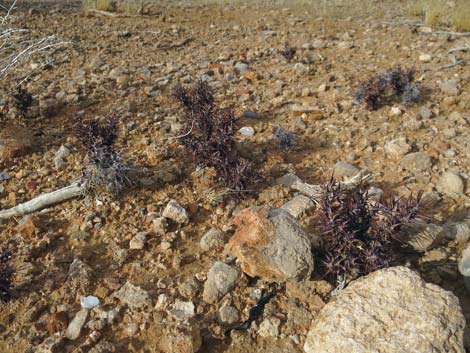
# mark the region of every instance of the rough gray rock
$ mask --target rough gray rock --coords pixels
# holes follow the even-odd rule
[[[239,313],[237,309],[233,306],[223,306],[218,310],[217,317],[218,315],[218,320],[221,324],[230,325],[231,325],[239,321]]]
[[[137,309],[143,309],[147,307],[152,307],[152,301],[148,293],[143,289],[130,283],[131,282],[126,282],[118,291],[114,293],[114,296],[124,303],[128,305],[130,309],[134,310]]]
[[[279,336],[280,330],[280,323],[281,323],[280,319],[279,319],[275,317],[268,317],[270,318],[265,318],[260,324],[258,332],[261,337],[275,337]]]
[[[436,190],[444,194],[462,194],[464,191],[464,183],[461,177],[457,174],[450,171],[446,171],[440,178],[436,186]]]
[[[77,339],[80,335],[81,330],[85,323],[88,316],[89,310],[85,308],[82,308],[75,316],[74,318],[69,324],[65,333],[65,337],[69,339],[69,340],[73,340]]]
[[[310,277],[314,267],[314,262],[311,249],[312,241],[295,219],[285,210],[266,206],[249,208],[242,211],[234,218],[233,223],[237,228],[229,243],[229,251],[241,261],[243,271],[252,277],[259,276],[268,281],[282,281],[290,279],[301,281]]]
[[[458,267],[459,271],[463,277],[465,285],[468,291],[470,291],[470,247],[467,247],[462,253],[460,260],[459,258]]]
[[[228,265],[221,262],[216,262],[209,271],[208,274],[207,279],[204,285],[203,300],[208,303],[215,303],[231,290],[234,288],[238,280],[240,274],[238,270]]]
[[[281,209],[285,210],[290,214],[297,219],[305,212],[314,207],[315,205],[311,198],[308,197],[303,195],[297,195],[291,200],[281,206]]]
[[[152,222],[153,231],[159,235],[163,236],[164,235],[165,235],[167,231],[168,223],[165,217],[159,217],[155,219]]]
[[[443,227],[439,225],[433,224],[427,224],[423,226],[416,229],[414,233],[411,237],[411,240],[407,243],[411,246],[417,251],[424,252],[438,246],[445,237],[445,231]]]
[[[411,170],[420,171],[424,171],[429,169],[432,167],[432,163],[431,159],[429,155],[423,152],[414,152],[406,155],[401,159],[401,165],[405,168]]]
[[[167,205],[162,214],[162,216],[172,220],[179,224],[184,224],[188,223],[189,219],[189,217],[187,211],[176,202],[175,200],[171,200]]]
[[[358,168],[351,164],[346,162],[340,161],[334,165],[333,170],[334,177],[338,178],[339,177],[349,177],[354,176],[360,171],[359,168]]]
[[[422,353],[464,353],[463,336],[465,321],[457,298],[450,292],[444,290],[436,285],[426,283],[413,271],[404,267],[394,267],[377,271],[353,282],[322,309],[315,320],[308,334],[304,347],[306,353],[328,352],[333,353],[368,353],[372,352],[389,353],[407,352]]]
[[[200,246],[203,251],[208,251],[216,248],[223,247],[225,243],[225,237],[224,232],[218,229],[212,228],[204,234],[200,242]]]
[[[467,242],[470,238],[470,218],[464,220],[453,222],[455,221],[450,221],[446,223],[443,227],[445,232],[445,236],[449,239],[457,241],[459,243],[463,243]]]

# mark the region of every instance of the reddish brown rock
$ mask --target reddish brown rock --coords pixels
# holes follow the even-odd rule
[[[295,219],[286,210],[266,207],[255,207],[243,210],[234,218],[233,222],[237,229],[229,244],[229,250],[242,262],[242,270],[250,276],[259,276],[268,281],[284,281],[290,279],[301,281],[309,278],[314,268],[314,263],[311,248],[311,241],[309,237]]]

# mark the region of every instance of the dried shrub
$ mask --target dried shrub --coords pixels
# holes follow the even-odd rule
[[[294,132],[286,130],[280,126],[278,126],[275,131],[274,133],[274,137],[278,140],[278,145],[281,150],[286,151],[290,150],[295,144],[296,143],[295,136]]]
[[[252,185],[260,180],[262,176],[259,171],[254,170],[250,162],[238,156],[234,138],[234,125],[237,120],[232,109],[228,108],[223,109],[216,107],[212,91],[206,82],[198,80],[192,88],[186,88],[180,85],[174,90],[174,95],[184,108],[186,112],[184,126],[180,137],[184,146],[190,151],[196,164],[215,169],[218,182],[223,186],[234,191],[247,191]]]
[[[420,101],[420,87],[414,81],[414,77],[415,71],[411,69],[409,70],[403,70],[399,67],[380,74],[369,77],[369,78],[361,83],[355,94],[355,100],[356,104],[365,103],[368,110],[375,110],[384,104],[396,98],[401,99],[402,103],[407,105],[416,102]]]
[[[11,292],[13,280],[13,276],[14,272],[12,268],[9,263],[12,257],[12,251],[7,247],[3,247],[0,251],[0,303],[5,303],[11,299]]]
[[[78,115],[75,122],[76,133],[80,141],[86,150],[87,162],[83,170],[82,180],[87,194],[107,194],[116,197],[120,195],[124,190],[134,186],[131,176],[131,168],[124,161],[120,154],[116,151],[114,146],[118,136],[118,119],[116,115],[113,115],[104,120],[83,120]]]
[[[395,258],[397,249],[403,246],[408,239],[406,230],[421,219],[423,207],[421,194],[415,199],[412,195],[407,199],[395,197],[383,202],[371,203],[366,191],[361,185],[352,189],[343,189],[338,182],[333,179],[323,187],[323,195],[320,201],[321,215],[321,227],[324,241],[323,248],[320,255],[327,274],[339,278],[353,279],[381,268],[388,267]]]

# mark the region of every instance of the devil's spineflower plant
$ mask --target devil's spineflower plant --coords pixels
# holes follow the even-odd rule
[[[423,219],[422,213],[423,205],[421,194],[416,197],[411,196],[407,199],[394,197],[388,200],[372,203],[367,194],[366,190],[360,185],[351,189],[343,189],[339,183],[332,179],[324,185],[320,205],[321,214],[320,219],[324,242],[321,256],[327,275],[332,275],[337,278],[353,279],[381,268],[389,266],[395,258],[396,250],[401,247],[410,239],[406,231],[415,223]]]
[[[234,191],[246,191],[255,183],[261,179],[261,172],[255,171],[250,162],[238,156],[234,140],[236,118],[232,109],[228,108],[217,108],[212,91],[206,82],[199,80],[191,88],[186,88],[180,85],[174,90],[174,95],[186,111],[184,126],[179,137],[184,145],[189,151],[197,164],[215,169],[218,181],[221,185]]]
[[[399,67],[393,69],[380,74],[374,75],[361,83],[355,94],[355,100],[357,104],[365,103],[367,109],[372,110],[377,109],[384,104],[397,98],[401,100],[402,103],[407,105],[419,101],[421,96],[421,90],[419,85],[414,80],[415,71],[412,69],[404,70]]]
[[[82,182],[86,193],[95,194],[104,193],[114,196],[118,196],[124,190],[133,186],[134,184],[130,175],[131,169],[124,161],[120,154],[115,149],[115,144],[118,137],[118,119],[115,114],[103,120],[82,120],[81,117],[77,117],[75,123],[76,133],[87,153],[86,158],[87,162],[83,170]]]

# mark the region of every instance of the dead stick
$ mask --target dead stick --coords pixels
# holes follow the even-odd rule
[[[79,196],[83,194],[84,188],[83,186],[75,183],[61,189],[45,194],[39,196],[31,200],[24,203],[18,205],[9,209],[0,211],[0,220],[6,220],[14,217],[26,215],[57,204],[74,198]]]

